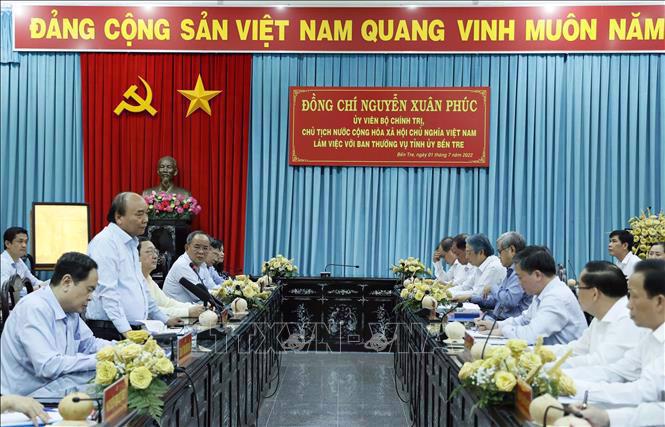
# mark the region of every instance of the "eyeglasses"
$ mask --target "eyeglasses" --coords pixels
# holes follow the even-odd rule
[[[204,252],[209,251],[210,247],[209,246],[205,246],[193,245],[192,248],[196,251],[200,251]]]
[[[578,290],[583,289],[593,289],[593,287],[587,287],[581,286],[577,286],[577,288]]]

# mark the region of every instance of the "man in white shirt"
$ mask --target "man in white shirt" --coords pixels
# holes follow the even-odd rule
[[[545,345],[558,344],[566,344],[581,337],[587,326],[586,320],[575,296],[568,287],[556,277],[556,263],[548,248],[540,246],[528,246],[514,257],[515,271],[525,292],[530,295],[534,295],[533,301],[529,307],[522,315],[497,322],[491,335],[502,335],[508,338],[516,338],[525,340],[530,344],[534,344],[539,336],[543,336]],[[493,321],[479,320],[475,322],[481,331],[492,330]]]
[[[437,280],[442,283],[453,283],[457,273],[462,267],[453,251],[452,252],[453,241],[452,237],[446,237],[440,241],[440,242],[433,254],[433,259],[434,273]],[[446,271],[443,264],[445,262],[449,269]]]
[[[640,261],[640,258],[632,253],[632,249],[634,242],[633,235],[627,230],[614,230],[609,236],[608,253],[617,258],[616,264],[623,272],[627,279],[632,274],[636,264]]]
[[[567,374],[575,379],[578,399],[588,390],[590,401],[608,404],[629,405],[638,405],[642,403],[662,401],[665,390],[665,362],[664,358],[665,328],[665,260],[646,260],[637,264],[635,271],[629,279],[629,305],[630,315],[637,326],[647,328],[652,331],[641,340],[636,347],[626,352],[622,358],[612,363],[605,365],[588,366],[566,370]]]
[[[142,272],[145,278],[149,293],[155,300],[160,309],[169,316],[174,317],[185,317],[196,318],[206,309],[201,305],[196,305],[189,303],[180,302],[167,296],[153,280],[150,274],[157,267],[158,252],[153,243],[147,239],[141,236],[139,246],[139,250]]]
[[[453,238],[453,244],[451,250],[456,257],[459,265],[456,271],[452,284],[453,287],[462,286],[467,286],[466,284],[477,269],[477,267],[469,263],[466,253],[467,235],[462,233]]]
[[[159,308],[147,289],[140,265],[138,250],[138,236],[142,235],[148,222],[147,204],[141,196],[135,193],[124,192],[117,195],[113,201],[107,217],[109,224],[93,238],[88,247],[89,255],[98,263],[99,283],[86,312],[89,325],[96,335],[103,338],[114,339],[119,334],[125,335],[134,326],[139,328],[142,321],[149,319],[158,320],[170,326],[180,323],[180,319],[167,317]],[[113,326],[108,325],[109,320]]]
[[[501,283],[506,276],[506,269],[501,263],[500,259],[494,255],[494,250],[488,238],[482,234],[477,234],[469,237],[466,241],[466,256],[470,263],[477,268],[469,279],[462,285],[451,289],[453,299],[459,302],[467,301],[473,297],[476,297],[481,306],[484,299],[483,291],[486,287],[490,288]],[[492,306],[483,308],[495,308]]]
[[[566,360],[564,367],[570,368],[584,366],[605,365],[622,358],[626,352],[635,347],[641,339],[649,333],[648,329],[637,327],[630,317],[627,306],[628,302],[626,295],[628,291],[626,278],[621,270],[614,264],[604,261],[592,261],[586,264],[580,276],[580,282],[578,294],[579,303],[584,311],[594,316],[589,328],[585,330],[580,339],[573,341],[567,345],[555,345],[550,348],[559,356],[563,355],[569,349],[573,350],[572,356]]]
[[[0,284],[5,283],[12,275],[17,275],[30,281],[34,290],[44,285],[44,283],[31,274],[30,270],[21,258],[27,254],[27,247],[29,239],[27,230],[21,227],[11,227],[4,231],[3,240],[5,249],[0,256]]]
[[[208,235],[201,231],[194,231],[187,236],[185,248],[185,252],[175,261],[166,277],[163,287],[164,291],[168,296],[181,302],[200,303],[199,298],[184,288],[179,282],[183,277],[193,284],[203,284],[206,288],[210,289],[214,287],[214,283],[209,275],[201,274],[207,267],[204,261],[206,258],[210,249],[210,240]]]

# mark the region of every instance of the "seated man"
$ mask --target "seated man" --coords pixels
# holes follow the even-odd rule
[[[168,318],[159,308],[148,292],[142,272],[137,249],[139,236],[143,234],[148,222],[147,204],[141,196],[135,193],[124,192],[117,195],[113,201],[107,217],[109,224],[93,238],[88,247],[89,255],[99,264],[99,284],[87,310],[87,323],[98,337],[109,339],[116,339],[124,335],[134,327],[140,327],[141,320],[156,319],[171,326],[180,323],[180,318]]]
[[[5,249],[0,256],[0,285],[14,275],[17,275],[24,279],[30,280],[34,291],[45,284],[36,278],[21,258],[27,254],[27,245],[29,240],[27,230],[20,227],[11,227],[4,231],[3,240]]]
[[[1,339],[0,366],[0,394],[28,395],[61,375],[75,372],[92,370],[96,368],[95,352],[111,343],[95,338],[92,332],[79,316],[85,309],[98,282],[97,265],[90,257],[80,253],[70,252],[62,255],[56,263],[50,285],[28,295],[20,300],[6,321]]]
[[[610,240],[608,246],[608,251],[610,255],[617,258],[616,264],[623,272],[627,278],[632,274],[635,266],[641,259],[632,253],[632,249],[634,242],[633,234],[626,230],[613,230],[609,236]]]
[[[457,269],[451,285],[455,287],[462,285],[467,281],[477,268],[468,262],[466,251],[467,234],[459,234],[453,238],[453,244],[451,249],[461,267]]]
[[[510,317],[516,317],[522,314],[528,307],[532,300],[532,296],[525,293],[520,284],[517,276],[515,272],[515,266],[513,262],[515,255],[526,247],[524,238],[517,232],[512,231],[503,234],[497,240],[497,247],[499,254],[499,258],[502,264],[507,270],[506,275],[502,282],[491,287],[487,286],[483,289],[483,297],[472,297],[470,302],[478,304],[482,302],[489,307],[494,307],[485,314],[493,319],[504,320]]]
[[[462,267],[452,249],[453,243],[453,237],[446,237],[442,239],[434,252],[433,257],[434,273],[437,280],[442,283],[453,283],[457,273]],[[447,272],[444,268],[443,264],[444,260],[448,268]]]
[[[559,356],[563,355],[569,348],[573,350],[572,356],[565,362],[564,367],[571,367],[604,365],[615,361],[623,357],[626,352],[637,345],[640,340],[648,333],[647,329],[637,327],[630,317],[627,305],[627,282],[623,273],[617,266],[605,261],[592,261],[586,264],[580,275],[580,282],[578,294],[579,303],[584,311],[594,316],[589,328],[585,330],[580,339],[573,341],[566,345],[555,345],[550,348]]]
[[[220,253],[222,245],[221,241],[218,240],[211,237],[211,247],[205,262],[207,269],[208,274],[216,286],[220,286],[224,280],[214,266],[219,263]]]
[[[592,406],[583,409],[580,405],[574,405],[570,407],[574,413],[579,414],[590,423],[593,427],[636,427],[659,426],[665,425],[665,401],[655,402],[642,403],[636,406],[626,407],[614,407],[611,409],[604,409]]]
[[[490,289],[494,286],[500,284],[506,276],[506,268],[502,265],[500,259],[494,255],[494,250],[490,242],[486,236],[481,234],[477,234],[469,237],[466,242],[466,256],[470,264],[477,267],[471,276],[461,285],[451,289],[450,290],[454,300],[461,302],[474,298],[475,303],[479,304],[482,308],[494,308],[494,302],[486,303],[486,297],[482,294],[485,288]]]
[[[609,364],[575,368],[565,371],[575,380],[578,397],[588,391],[590,401],[624,405],[637,405],[647,402],[658,402],[662,400],[665,389],[665,361],[664,357],[665,329],[665,260],[647,260],[638,263],[628,281],[629,297],[628,309],[635,324],[640,327],[647,328],[652,332],[640,340],[637,346],[629,350],[619,359]]]
[[[205,310],[203,305],[196,305],[188,303],[183,303],[169,297],[159,287],[153,280],[150,274],[157,267],[158,252],[153,243],[145,238],[141,236],[139,246],[139,251],[142,271],[145,278],[148,290],[151,295],[155,300],[160,309],[169,316],[174,317],[197,317]]]
[[[502,335],[508,338],[516,338],[525,340],[530,344],[535,344],[538,337],[542,335],[545,344],[566,344],[580,337],[587,326],[586,320],[577,300],[567,285],[560,281],[556,275],[556,264],[548,248],[539,246],[528,246],[514,257],[515,270],[521,285],[526,293],[534,296],[532,303],[522,315],[497,322],[491,335]],[[480,320],[475,322],[481,331],[492,329],[492,322],[487,320]]]
[[[648,259],[658,259],[665,260],[665,242],[657,242],[652,245],[648,253]]]
[[[204,261],[210,249],[210,239],[203,231],[193,231],[188,236],[186,240],[185,251],[174,263],[166,277],[163,288],[164,292],[169,296],[181,302],[200,303],[200,299],[183,287],[179,282],[183,277],[193,284],[202,283],[206,288],[211,289],[215,286],[211,278],[207,275],[201,274],[204,269],[207,271],[207,267]]]

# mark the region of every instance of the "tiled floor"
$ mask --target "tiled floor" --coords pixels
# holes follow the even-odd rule
[[[282,358],[281,383],[278,392],[271,398],[265,400],[260,409],[258,426],[314,426],[318,427],[337,426],[349,427],[354,426],[407,427],[411,424],[408,420],[408,407],[398,399],[393,381],[393,354],[369,353],[284,353]]]

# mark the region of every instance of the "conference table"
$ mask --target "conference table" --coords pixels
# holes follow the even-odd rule
[[[274,392],[280,379],[280,352],[288,350],[313,351],[392,351],[397,382],[401,396],[409,405],[414,426],[516,426],[529,424],[518,418],[511,407],[474,408],[477,398],[465,390],[451,399],[451,393],[459,384],[457,377],[462,361],[458,355],[448,353],[444,343],[427,331],[427,321],[407,309],[394,310],[398,295],[394,288],[397,282],[393,279],[342,278],[310,278],[284,279],[263,308],[255,310],[223,334],[198,333],[198,346],[210,351],[196,351],[184,368],[193,381],[193,386],[183,373],[166,378],[169,388],[164,398],[164,410],[160,425],[165,427],[196,426],[249,426],[261,424],[258,415],[262,400]],[[32,394],[36,397],[57,399],[72,391],[91,390],[94,371],[63,376]],[[153,420],[131,411],[119,425],[136,426],[153,426]],[[384,335],[383,345],[366,345],[378,336]]]

